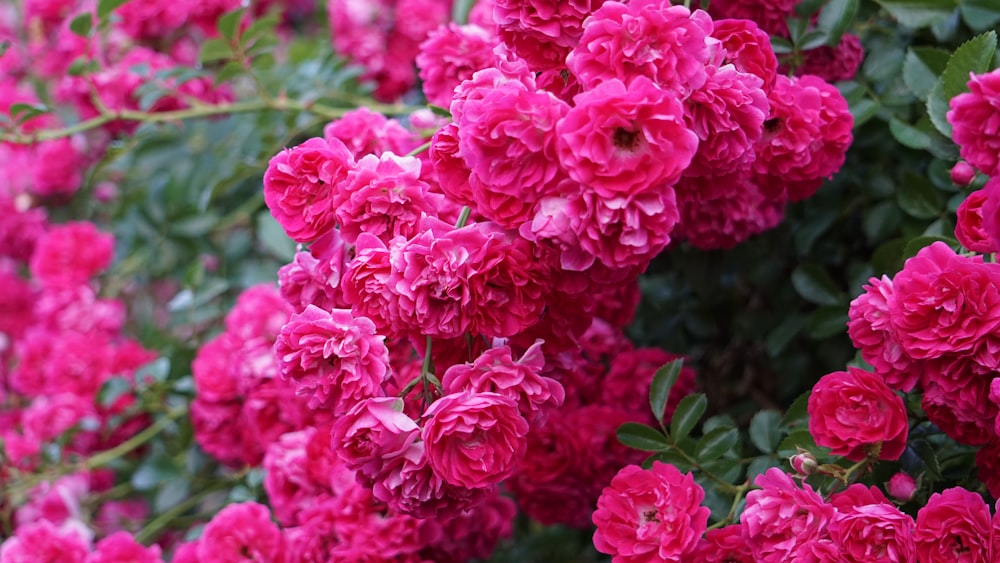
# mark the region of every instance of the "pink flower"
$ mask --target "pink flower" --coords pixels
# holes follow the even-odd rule
[[[136,541],[131,533],[123,531],[119,531],[108,536],[97,543],[94,552],[87,557],[86,563],[118,563],[126,561],[130,563],[163,563],[160,547],[156,545],[146,547]]]
[[[836,510],[828,504],[807,484],[803,483],[801,488],[795,485],[790,476],[775,467],[756,477],[755,484],[761,488],[748,492],[746,507],[741,517],[745,538],[756,561],[771,563],[790,561],[803,549],[808,550],[808,545],[828,538],[827,524],[835,517]]]
[[[707,563],[755,563],[753,557],[743,537],[743,527],[739,523],[721,528],[708,530],[691,556],[692,560]]]
[[[216,561],[222,563],[237,563],[249,560],[281,562],[284,549],[282,533],[271,520],[267,507],[254,502],[244,502],[227,506],[217,513],[205,527],[199,540],[198,557],[200,561]]]
[[[991,383],[996,375],[994,368],[984,367],[968,356],[947,356],[928,361],[921,378],[921,385],[924,390],[921,404],[929,420],[938,426],[945,434],[962,443],[972,445],[984,445],[995,437],[994,422],[998,414],[998,407],[990,398]]]
[[[566,65],[587,89],[592,89],[609,80],[617,79],[627,84],[637,77],[644,76],[661,88],[673,92],[683,100],[691,91],[701,87],[706,79],[705,68],[711,53],[707,38],[712,33],[712,20],[706,12],[699,10],[692,12],[682,6],[672,6],[668,0],[634,0],[626,4],[613,1],[604,3],[585,21],[583,34],[579,43],[567,57]]]
[[[711,37],[719,41],[713,61],[719,67],[731,64],[740,72],[752,74],[762,79],[764,91],[769,93],[775,83],[777,71],[777,60],[770,43],[769,35],[752,21],[747,19],[715,19]]]
[[[360,402],[334,423],[331,435],[331,445],[349,469],[355,470],[369,478],[374,478],[391,459],[402,455],[420,436],[420,429],[410,417],[403,413],[403,399],[396,397],[372,398]]]
[[[332,204],[340,230],[340,235],[346,243],[352,244],[363,231],[387,241],[396,236],[410,237],[416,234],[422,217],[436,214],[440,195],[430,193],[430,186],[420,178],[421,162],[414,157],[401,157],[387,151],[379,157],[368,155],[360,159],[348,175],[342,187],[336,191]]]
[[[226,316],[224,321],[226,332],[235,336],[244,342],[256,339],[260,339],[272,342],[278,335],[291,314],[291,308],[281,297],[276,287],[271,283],[263,283],[252,286],[241,293],[232,309]]]
[[[224,464],[234,467],[242,466],[244,448],[240,434],[240,422],[241,404],[237,401],[214,403],[197,397],[191,402],[190,415],[195,439],[201,448],[208,454]]]
[[[84,284],[92,277],[107,268],[113,259],[114,249],[114,237],[109,233],[101,233],[94,224],[87,222],[69,222],[52,228],[39,240],[31,257],[30,268],[32,275],[45,285],[65,287]]]
[[[888,502],[879,501],[851,506],[838,506],[838,513],[829,526],[831,538],[838,548],[843,563],[865,563],[875,561],[915,561],[915,545],[913,539],[914,520]],[[855,484],[851,488],[864,486]]]
[[[843,35],[839,43],[834,47],[825,46],[805,51],[802,63],[796,70],[796,75],[815,75],[829,82],[836,82],[854,79],[865,55],[861,40],[855,35],[849,33]],[[788,69],[779,68],[783,72]]]
[[[575,105],[557,125],[557,149],[560,162],[571,178],[603,198],[610,199],[662,191],[677,181],[685,168],[689,165],[698,145],[698,136],[685,125],[684,110],[673,94],[658,87],[647,78],[640,75],[627,85],[616,79],[609,80],[575,97]]]
[[[233,365],[241,342],[235,337],[228,333],[223,333],[209,341],[198,350],[191,367],[197,395],[205,400],[215,402],[223,402],[237,399],[240,395],[238,375]]]
[[[89,549],[89,541],[82,532],[83,525],[58,527],[47,520],[41,520],[33,523],[28,523],[18,527],[14,534],[0,544],[0,560],[4,563],[31,563],[45,561],[65,563],[85,563]]]
[[[987,349],[987,344],[1000,326],[1000,265],[983,262],[981,257],[961,257],[941,241],[919,250],[916,256],[907,260],[902,271],[895,276],[893,283],[895,298],[889,302],[890,323],[895,332],[904,351],[914,359],[933,359],[948,353],[972,354],[981,349]]]
[[[1000,130],[1000,69],[980,75],[970,75],[968,86],[970,91],[958,95],[951,99],[947,120],[953,126],[952,137],[960,149],[960,154],[963,159],[989,176],[1000,176],[1000,142],[997,135]]]
[[[428,152],[431,164],[442,192],[449,198],[457,203],[471,207],[477,207],[475,198],[469,185],[469,177],[471,172],[459,152],[458,126],[452,122],[442,127],[433,135]]]
[[[686,174],[718,177],[733,172],[748,170],[755,157],[754,144],[763,134],[763,123],[769,112],[769,105],[760,79],[754,75],[738,71],[733,66],[715,67],[709,65],[706,69],[707,81],[699,88],[694,90],[685,103],[687,124],[700,140],[696,154]]]
[[[487,496],[484,501],[468,510],[449,516],[442,520],[441,525],[447,532],[436,542],[428,547],[429,554],[427,558],[433,561],[464,561],[489,559],[500,540],[512,537],[514,519],[517,514],[517,506],[511,498],[498,494]]]
[[[986,198],[981,207],[982,227],[989,236],[993,248],[1000,249],[1000,176],[989,180],[984,186],[981,191]]]
[[[420,51],[416,59],[423,90],[429,103],[442,107],[449,107],[455,88],[463,81],[472,77],[474,72],[492,66],[494,61],[493,49],[498,42],[497,38],[485,28],[475,25],[460,25],[449,23],[432,32],[424,42],[420,44]]]
[[[578,42],[583,32],[582,22],[603,4],[605,0],[575,0],[568,2],[556,0],[496,0],[493,17],[498,27],[501,39],[536,69],[545,70],[563,66],[567,54]]]
[[[684,561],[695,548],[707,525],[710,509],[701,505],[705,492],[694,480],[691,474],[682,474],[672,465],[656,461],[649,471],[632,464],[620,470],[598,499],[598,507],[592,517],[597,529],[592,537],[597,550],[611,555],[613,562]]]
[[[796,0],[757,0],[750,2],[743,0],[717,0],[710,4],[710,13],[717,19],[726,18],[751,20],[768,34],[784,37],[788,37],[787,18],[793,15],[793,10],[796,4]]]
[[[266,472],[263,484],[275,517],[281,525],[285,527],[298,525],[302,523],[304,513],[321,503],[331,492],[327,483],[317,482],[308,471],[308,457],[307,446],[317,433],[313,427],[305,430],[285,433],[268,447],[263,459],[262,466]]]
[[[956,486],[942,492],[932,494],[926,505],[918,511],[913,538],[915,542],[918,561],[961,561],[965,563],[989,563],[994,561],[992,541],[992,528],[989,508],[979,495]]]
[[[847,372],[833,372],[822,377],[814,387],[808,401],[809,430],[818,445],[831,448],[834,455],[842,455],[853,461],[859,461],[867,456],[876,457],[883,460],[894,460],[899,458],[905,448],[908,429],[908,419],[904,402],[876,374],[852,367]]]
[[[495,85],[484,80],[467,81],[460,89],[454,106],[460,154],[470,171],[469,184],[476,209],[484,216],[507,228],[516,228],[530,218],[539,199],[554,192],[564,176],[556,154],[556,125],[569,111],[568,105],[548,92],[533,90],[518,80],[507,80]]]
[[[406,515],[424,519],[446,518],[473,507],[495,492],[495,487],[487,486],[483,488],[471,489],[450,483],[430,465],[425,442],[418,441],[413,443],[399,455],[389,460],[375,477],[372,487],[372,493],[375,498],[384,502],[393,510]]]
[[[549,409],[561,407],[564,397],[563,387],[556,380],[541,375],[545,360],[542,350],[542,342],[538,341],[532,346],[515,363],[508,345],[487,350],[473,362],[450,367],[441,378],[443,393],[448,394],[470,391],[479,393],[492,392],[514,399],[522,416],[530,422],[535,423],[543,422]]]
[[[780,74],[769,96],[771,111],[765,123],[765,133],[756,147],[758,158],[753,168],[759,173],[779,176],[786,182],[793,182],[791,186],[781,188],[793,202],[812,195],[822,179],[832,177],[843,165],[847,150],[853,139],[853,119],[845,100],[838,90],[818,77],[807,75],[791,79]]]
[[[519,413],[514,400],[496,393],[481,393],[464,392],[446,395],[432,403],[426,412],[423,434],[428,462],[434,472],[449,484],[474,489],[488,488],[509,477],[525,453],[528,424]]]
[[[901,472],[896,472],[886,484],[886,491],[895,499],[902,502],[907,502],[912,499],[917,489],[916,481],[908,474]]]
[[[344,299],[351,304],[352,311],[356,316],[370,319],[375,325],[379,333],[390,338],[398,336],[412,327],[402,325],[400,307],[389,287],[389,283],[393,278],[392,258],[407,241],[401,237],[391,241],[392,250],[386,247],[386,243],[373,235],[362,233],[356,241],[355,258],[348,263],[343,279],[343,291]]]
[[[959,161],[950,169],[950,178],[954,184],[961,187],[966,186],[974,180],[976,176],[976,170],[967,162],[963,161]]]
[[[720,176],[692,176],[685,174],[675,185],[677,204],[681,219],[672,234],[672,239],[685,240],[698,249],[726,249],[734,247],[754,235],[773,228],[783,219],[786,201],[783,196],[773,199],[765,196],[759,186],[760,177],[743,172]]]
[[[279,335],[274,348],[278,359],[282,377],[295,382],[298,396],[309,396],[309,408],[332,408],[334,415],[343,414],[361,400],[382,395],[381,385],[389,378],[389,355],[382,336],[377,335],[374,323],[366,318],[353,316],[349,310],[339,309],[325,311],[310,305],[301,313],[293,314]]]
[[[335,139],[312,138],[291,149],[285,149],[271,159],[263,180],[265,200],[273,216],[282,226],[289,237],[299,242],[309,242],[318,238],[334,226],[336,221],[334,213],[334,198],[346,179],[349,171],[355,166],[354,157],[343,143]]]
[[[33,156],[37,163],[32,168],[33,183],[32,191],[41,196],[69,196],[76,192],[82,184],[82,173],[88,166],[81,151],[81,144],[69,138],[41,142],[34,147]]]
[[[889,304],[894,298],[893,280],[884,275],[882,279],[872,277],[864,287],[865,292],[852,301],[849,310],[848,333],[854,346],[859,349],[863,359],[873,366],[874,372],[885,378],[890,387],[907,392],[919,381],[921,371],[913,359],[909,357],[902,347],[890,320]]]
[[[345,112],[341,117],[330,122],[323,129],[324,138],[329,142],[334,140],[339,141],[347,147],[356,161],[368,155],[381,156],[385,151],[399,155],[406,154],[416,147],[414,135],[395,119],[388,119],[380,113],[375,112],[364,106]]]

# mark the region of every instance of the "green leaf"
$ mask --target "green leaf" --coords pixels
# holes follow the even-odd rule
[[[819,15],[817,25],[819,29],[826,31],[827,39],[827,45],[834,47],[839,43],[843,34],[849,27],[857,13],[859,5],[859,0],[830,0],[822,10]]]
[[[914,95],[921,99],[926,100],[942,72],[946,68],[950,53],[946,50],[934,47],[914,47],[907,50],[904,61],[902,74],[904,82]]]
[[[703,393],[694,393],[683,398],[679,403],[672,416],[670,428],[670,432],[675,440],[688,435],[703,415],[707,407],[707,399]]]
[[[739,431],[735,428],[729,428],[721,427],[713,430],[702,437],[698,442],[695,451],[695,456],[698,461],[702,463],[716,459],[735,448],[739,441]]]
[[[778,456],[785,457],[789,457],[797,453],[799,448],[815,452],[819,449],[814,439],[807,429],[802,428],[791,432],[779,444],[776,452]]]
[[[132,0],[99,0],[96,13],[99,20],[105,20],[116,8]]]
[[[897,186],[896,198],[899,206],[904,212],[913,217],[920,219],[929,219],[937,217],[944,211],[945,202],[943,196],[925,176],[910,172],[905,175],[901,184]]]
[[[77,16],[70,22],[69,27],[72,33],[84,38],[90,37],[93,21],[93,14],[86,12]]]
[[[808,419],[808,401],[811,391],[807,391],[796,398],[788,408],[781,420],[782,428],[790,429],[804,425]]]
[[[907,123],[892,115],[889,122],[889,129],[894,138],[903,145],[910,148],[918,150],[926,150],[931,146],[932,140],[930,135],[914,126]]]
[[[773,453],[781,439],[782,433],[780,428],[781,420],[781,415],[777,411],[771,410],[763,410],[756,413],[751,420],[749,428],[749,436],[752,443],[763,453]]]
[[[702,429],[705,434],[719,428],[735,428],[736,426],[735,422],[731,416],[724,414],[713,416],[707,419],[703,425]]]
[[[928,475],[934,480],[938,480],[942,479],[941,469],[936,450],[928,441],[921,439],[912,441],[911,446],[919,458],[923,461]]]
[[[628,447],[643,451],[658,452],[668,450],[670,446],[666,438],[660,431],[643,424],[629,422],[621,425],[617,430],[617,435],[619,442]]]
[[[662,366],[655,372],[650,391],[650,406],[655,419],[662,424],[664,412],[670,392],[677,380],[681,372],[683,365],[683,359],[678,358]]]
[[[219,17],[217,24],[217,29],[221,37],[230,41],[234,39],[239,25],[246,8],[240,8],[226,13]]]
[[[897,229],[898,229],[902,219],[902,214],[898,206],[892,201],[883,201],[864,210],[864,215],[862,227],[867,238],[871,243],[876,244],[880,241],[884,240]]]
[[[781,463],[776,458],[769,456],[759,456],[761,457],[754,458],[747,467],[746,472],[746,479],[752,483],[756,477],[766,472],[769,468],[776,467],[781,467]]]
[[[835,306],[823,306],[814,311],[809,320],[808,331],[811,338],[815,340],[822,340],[838,334],[842,334],[846,333],[847,324],[849,319],[846,305],[839,305]]]
[[[904,248],[902,258],[905,260],[917,255],[920,250],[936,242],[943,242],[954,249],[959,245],[958,241],[950,237],[928,235],[924,235],[911,239]]]
[[[796,268],[792,273],[791,280],[796,291],[806,300],[819,305],[836,305],[842,302],[841,295],[838,287],[823,267],[814,263],[805,263]]]
[[[222,60],[231,59],[234,53],[231,45],[225,40],[216,38],[206,41],[202,46],[199,56],[200,63],[207,63]]]
[[[914,28],[928,27],[949,17],[957,6],[956,0],[875,0],[883,8],[903,26]]]
[[[1000,4],[995,0],[959,0],[959,8],[962,19],[969,28],[976,32],[981,32],[987,30],[1000,22]]]
[[[804,316],[795,314],[787,317],[776,327],[768,333],[765,342],[768,354],[772,358],[779,356],[792,340],[806,328],[807,321]]]
[[[154,489],[163,482],[181,477],[183,474],[182,468],[175,463],[169,456],[162,454],[155,454],[149,457],[136,469],[131,478],[131,483],[134,488],[139,491],[149,491]]]
[[[34,117],[48,113],[50,110],[45,106],[19,102],[11,104],[9,111],[9,115],[18,123],[22,123]]]
[[[98,394],[98,401],[103,407],[108,407],[115,403],[122,396],[133,388],[132,383],[125,378],[116,376],[109,379],[102,384]]]
[[[275,29],[281,20],[276,16],[272,15],[255,20],[242,34],[242,39],[245,43],[254,41],[265,36],[272,36]]]
[[[771,39],[772,50],[777,54],[788,54],[794,52],[794,45],[789,40],[779,36],[772,36]]]
[[[961,93],[968,91],[968,84],[970,73],[981,74],[988,71],[997,48],[997,32],[992,30],[975,37],[960,46],[952,55],[929,95],[927,104],[928,114],[932,122],[939,131],[947,137],[951,137],[951,126],[946,117],[951,99]]]
[[[276,258],[289,262],[293,259],[296,251],[296,243],[287,236],[283,228],[271,215],[268,211],[263,211],[258,214],[256,223],[257,229],[257,238],[263,247]]]

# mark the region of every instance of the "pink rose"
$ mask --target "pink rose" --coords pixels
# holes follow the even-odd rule
[[[221,563],[237,563],[248,560],[278,562],[282,561],[284,539],[280,530],[271,520],[268,508],[255,502],[244,502],[227,506],[217,513],[205,527],[199,540],[198,557],[200,561],[213,561]]]
[[[831,538],[838,548],[844,563],[865,563],[875,561],[914,561],[915,547],[913,540],[913,519],[884,499],[880,499],[873,502],[851,506],[837,506],[839,512],[829,526]],[[851,488],[864,486],[856,484]]]
[[[33,276],[46,286],[66,287],[84,284],[93,276],[101,272],[110,265],[114,255],[114,237],[109,233],[100,232],[95,225],[89,222],[71,222],[53,227],[39,239],[30,260],[30,269]]]
[[[274,217],[289,237],[299,242],[309,242],[318,238],[335,225],[334,198],[346,179],[349,171],[355,166],[354,157],[346,146],[337,139],[312,138],[291,149],[285,149],[272,158],[263,179],[265,201]]]
[[[764,92],[769,92],[773,87],[777,72],[777,60],[772,48],[768,33],[758,27],[754,21],[747,19],[715,19],[711,37],[719,41],[713,61],[717,66],[732,64],[738,71],[755,75],[762,79]]]
[[[957,222],[955,230],[955,236],[964,247],[971,251],[983,254],[990,254],[998,251],[997,244],[985,227],[984,214],[984,207],[988,197],[986,190],[980,189],[970,193],[960,205],[957,210]]]
[[[810,544],[829,540],[828,524],[836,514],[834,507],[828,504],[808,484],[796,485],[790,476],[775,467],[756,477],[755,484],[761,488],[750,491],[746,498],[747,504],[741,518],[745,538],[756,561],[771,563],[782,563],[810,550]]]
[[[706,528],[709,512],[709,508],[701,506],[705,491],[694,480],[691,474],[683,474],[673,465],[655,461],[651,469],[645,470],[633,464],[621,469],[604,490],[598,500],[598,507],[592,518],[597,528],[592,539],[598,551],[612,555],[615,562],[680,561],[688,560],[685,556],[694,550]]]
[[[912,499],[917,489],[916,481],[910,476],[902,472],[896,472],[886,484],[886,490],[892,497],[902,502],[907,502]]]
[[[331,435],[331,446],[350,469],[359,471],[364,476],[372,478],[381,471],[386,462],[404,453],[408,447],[419,438],[420,430],[416,423],[410,417],[403,413],[403,400],[397,397],[369,398],[357,404],[334,423]]]
[[[480,393],[462,392],[444,396],[432,403],[425,414],[426,419],[423,434],[429,464],[435,473],[451,484],[473,489],[490,487],[509,477],[526,451],[528,424],[519,413],[514,400],[496,393]]]
[[[994,563],[992,540],[992,529],[990,509],[979,495],[956,486],[942,492],[932,494],[926,505],[918,511],[913,536],[916,546],[917,559],[921,562],[952,561],[960,561],[964,563]]]
[[[147,547],[137,542],[131,533],[124,531],[120,531],[107,536],[96,544],[95,551],[87,557],[86,563],[119,563],[125,561],[132,563],[162,563],[161,548],[157,545]]]
[[[910,391],[919,380],[921,371],[912,358],[906,354],[891,323],[889,308],[889,302],[894,299],[893,281],[886,276],[880,278],[870,278],[864,288],[865,292],[851,302],[849,310],[848,334],[854,346],[859,349],[863,359],[871,365],[876,373],[885,378],[887,383],[894,388],[903,391]]]
[[[852,367],[846,372],[834,372],[821,378],[814,387],[808,401],[809,430],[818,445],[831,448],[834,455],[842,455],[855,462],[869,456],[884,460],[894,460],[899,458],[905,448],[908,429],[908,419],[904,403],[881,378],[870,372]]]
[[[752,554],[743,536],[744,532],[741,524],[735,524],[719,528],[708,530],[696,549],[691,555],[692,560],[704,563],[755,563]]]
[[[947,120],[953,126],[952,137],[959,146],[962,158],[989,176],[1000,176],[1000,141],[994,133],[1000,129],[1000,69],[980,75],[972,75],[968,83],[969,92],[960,94],[951,99]]]

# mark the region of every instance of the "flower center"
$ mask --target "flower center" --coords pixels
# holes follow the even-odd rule
[[[617,148],[628,151],[633,151],[638,147],[640,140],[638,132],[626,130],[626,129],[619,127],[614,131],[613,138],[613,143]]]

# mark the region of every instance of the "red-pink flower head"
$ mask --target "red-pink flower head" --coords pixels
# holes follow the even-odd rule
[[[771,46],[769,35],[752,21],[745,19],[716,19],[710,36],[718,41],[712,61],[717,66],[734,65],[738,71],[755,75],[762,79],[765,92],[769,93],[773,87],[777,73],[777,59]]]
[[[89,222],[70,222],[51,228],[37,243],[31,257],[30,268],[32,275],[46,286],[70,287],[87,283],[90,278],[107,268],[113,259],[114,249],[114,237],[109,233],[101,233],[94,224]]]
[[[133,535],[126,531],[118,531],[97,542],[94,552],[87,557],[86,563],[118,563],[126,561],[130,563],[162,563],[161,548],[157,545],[147,547],[136,541]]]
[[[570,177],[601,197],[610,200],[663,189],[675,183],[690,163],[698,145],[698,136],[685,125],[683,108],[673,93],[659,88],[647,78],[640,75],[627,85],[616,79],[609,80],[576,96],[575,105],[557,125],[557,148],[560,161]]]
[[[993,533],[989,507],[979,495],[959,487],[955,487],[931,495],[925,506],[918,511],[913,537],[916,542],[917,561],[961,561],[965,563],[990,563],[995,561],[992,539]]]
[[[672,6],[670,0],[634,0],[626,4],[614,1],[606,2],[585,21],[583,34],[579,43],[567,57],[566,65],[586,89],[592,89],[611,79],[617,79],[627,84],[639,76],[646,77],[658,86],[683,99],[693,90],[701,87],[706,79],[705,67],[709,61],[711,50],[706,40],[712,31],[712,19],[702,10],[689,11],[685,6]]]
[[[404,454],[409,447],[420,437],[420,430],[416,423],[403,412],[403,399],[396,397],[369,398],[358,403],[335,422],[331,432],[331,446],[350,469],[355,470],[372,480],[380,473],[384,465],[393,458]]]
[[[963,444],[984,445],[996,438],[994,423],[998,413],[997,405],[990,400],[991,384],[996,374],[996,367],[984,367],[973,356],[948,356],[926,361],[922,372],[921,385],[924,391],[921,404],[929,420],[939,427],[946,435]],[[997,353],[988,353],[992,362]]]
[[[836,510],[828,504],[807,484],[803,483],[801,487],[797,486],[789,475],[776,468],[772,468],[756,478],[755,483],[760,488],[748,492],[746,507],[741,517],[745,538],[753,554],[755,561],[779,562],[792,560],[808,544],[828,538],[827,524],[835,517]]]
[[[472,77],[474,72],[492,66],[494,61],[493,50],[499,40],[488,30],[477,25],[460,25],[449,23],[432,32],[420,46],[420,52],[416,58],[424,93],[429,103],[442,107],[449,107],[455,88],[463,81]]]
[[[850,303],[849,313],[848,332],[854,346],[859,349],[863,359],[873,367],[874,372],[885,378],[890,386],[905,392],[913,388],[919,379],[921,370],[903,349],[890,320],[889,304],[895,297],[893,281],[884,275],[882,278],[870,278],[864,288],[864,292]]]
[[[318,238],[328,230],[333,228],[336,221],[334,199],[338,191],[345,182],[349,171],[355,167],[354,157],[343,143],[335,139],[312,138],[292,149],[285,149],[271,159],[263,180],[265,200],[273,215],[289,237],[299,242],[309,242]]]
[[[901,398],[892,391],[878,375],[851,366],[847,372],[833,372],[821,378],[814,387],[808,401],[809,430],[818,445],[831,448],[834,455],[842,455],[854,461],[859,461],[869,456],[884,460],[894,460],[899,458],[905,448],[908,429],[908,420],[905,406]]]
[[[957,209],[957,222],[955,230],[955,236],[964,247],[971,251],[983,254],[990,254],[998,251],[998,246],[985,227],[984,214],[984,207],[988,198],[987,190],[981,189],[969,193]]]
[[[473,362],[451,366],[441,378],[443,393],[448,394],[465,391],[480,392],[493,392],[512,398],[517,402],[520,413],[530,422],[537,423],[544,421],[549,409],[561,406],[565,395],[562,385],[554,379],[541,375],[545,362],[542,350],[542,342],[538,340],[516,362],[508,345],[487,350]]]
[[[948,353],[971,354],[980,349],[988,350],[987,344],[1000,326],[1000,265],[983,262],[981,257],[960,256],[944,243],[936,242],[918,251],[916,256],[907,260],[902,271],[895,276],[893,283],[895,298],[889,302],[890,321],[904,351],[914,359],[934,359]]]
[[[791,184],[783,188],[781,183],[773,186],[785,192],[793,202],[813,195],[823,179],[832,177],[843,165],[847,150],[853,139],[853,119],[846,101],[836,88],[819,78],[809,75],[793,78],[779,75],[769,97],[771,112],[764,124],[766,130],[756,148],[758,157],[754,168],[758,173],[776,176]]]
[[[693,560],[706,563],[756,563],[743,537],[743,528],[741,524],[734,524],[725,527],[708,530],[691,556]]]
[[[471,489],[480,489],[493,486],[510,476],[526,450],[529,425],[520,414],[515,400],[496,393],[475,393],[466,391],[443,396],[431,404],[424,416],[423,437],[429,464],[436,474],[450,484]]]
[[[716,0],[709,6],[709,11],[717,20],[725,18],[751,20],[769,35],[788,37],[787,18],[793,15],[793,10],[796,4],[796,0]]]
[[[348,111],[323,127],[323,137],[329,141],[335,139],[343,143],[350,151],[356,160],[371,154],[379,156],[386,152],[398,154],[406,154],[416,146],[414,135],[395,119],[388,119],[383,114],[375,112],[364,106]]]
[[[592,518],[597,528],[592,539],[598,551],[612,555],[613,561],[622,562],[672,561],[677,562],[688,560],[686,556],[694,551],[707,525],[709,509],[701,505],[705,492],[694,480],[691,474],[682,474],[672,465],[656,461],[648,471],[633,464],[620,469],[598,500],[598,507]]]
[[[546,70],[563,66],[568,53],[579,41],[583,31],[583,21],[603,4],[605,0],[496,0],[493,14],[501,39],[537,70]]]
[[[952,126],[952,138],[959,147],[961,157],[988,176],[1000,176],[1000,100],[1000,69],[980,75],[970,75],[968,86],[970,91],[958,95],[951,99],[947,120]]]
[[[217,513],[205,527],[198,543],[198,560],[203,561],[217,561],[221,563],[236,563],[249,560],[281,562],[284,548],[283,534],[271,520],[268,508],[255,502],[245,502],[227,506]]]
[[[982,227],[989,236],[994,247],[1000,249],[1000,175],[989,180],[982,189],[985,199],[981,207],[982,223]]]
[[[274,349],[278,359],[282,377],[295,382],[298,395],[309,396],[309,408],[331,408],[335,415],[343,414],[361,400],[382,395],[382,384],[389,379],[389,355],[382,336],[377,335],[374,323],[366,318],[353,316],[349,310],[339,309],[325,311],[310,305],[301,313],[293,314],[278,336]]]
[[[830,502],[839,510],[829,526],[831,538],[836,546],[844,563],[864,563],[876,561],[915,561],[915,545],[913,539],[914,522],[910,516],[902,512],[892,504],[874,487],[870,490],[859,484],[854,484],[846,490],[834,496]]]
[[[829,82],[836,82],[850,80],[854,78],[864,58],[865,53],[860,39],[855,35],[848,33],[842,36],[839,42],[835,47],[825,46],[804,51],[802,64],[794,71],[798,75],[815,75]],[[778,69],[783,73],[787,70],[784,66]]]

